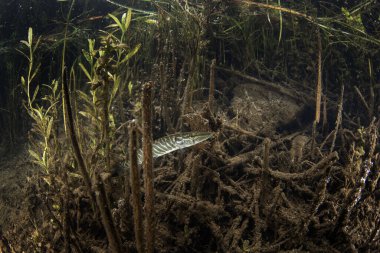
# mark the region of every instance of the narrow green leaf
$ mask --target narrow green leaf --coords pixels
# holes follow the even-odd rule
[[[83,91],[77,90],[77,92],[80,98],[84,100],[84,102],[86,102],[88,104],[92,104],[91,100],[88,94],[84,93]]]
[[[41,64],[38,64],[38,65],[34,71],[30,78],[30,81],[33,80],[39,71]]]
[[[114,79],[114,84],[112,88],[111,96],[111,100],[115,97],[118,90],[119,90],[120,82],[120,77],[118,76],[117,75]]]
[[[132,91],[133,87],[132,81],[129,81],[128,86],[129,95],[132,95]]]
[[[26,88],[26,82],[24,77],[22,75],[21,78],[21,83],[24,88]]]
[[[32,45],[33,37],[33,31],[31,27],[29,27],[28,32],[28,40],[30,47]]]
[[[55,102],[49,106],[45,113],[46,116],[50,111],[53,107],[54,108],[55,105],[58,104],[59,101],[57,101]]]
[[[25,40],[21,40],[20,43],[24,44],[26,47],[30,48],[30,44],[26,41]]]
[[[89,52],[88,52],[83,49],[82,48],[82,53],[84,56],[87,62],[91,64],[92,62],[92,57],[91,57]]]
[[[30,59],[28,55],[27,55],[23,52],[17,49],[15,50],[17,51],[27,59],[28,59],[29,63],[30,61]]]
[[[40,86],[37,86],[35,90],[32,98],[31,100],[32,104],[35,99],[38,93],[39,89]]]
[[[30,155],[37,161],[40,161],[40,157],[39,156],[36,152],[32,150],[28,150]]]
[[[88,39],[89,51],[90,54],[92,54],[94,50],[95,40],[93,39]]]
[[[92,114],[94,113],[83,111],[81,111],[78,113],[88,119],[97,121],[99,123],[102,121],[94,115]]]
[[[147,19],[146,18],[145,23],[149,24],[158,25],[158,21],[155,19]]]
[[[32,108],[32,111],[36,114],[34,115],[38,116],[38,119],[41,120],[43,119],[43,116],[40,108],[36,109],[37,108]]]
[[[109,13],[108,16],[109,14],[109,18],[110,16],[122,31],[123,33],[125,32],[124,27],[121,23],[118,18],[113,15]]]
[[[124,23],[124,31],[126,31],[128,29],[131,22],[132,13],[131,9],[129,9],[127,15],[126,19]]]
[[[121,64],[126,62],[127,61],[133,56],[137,53],[141,46],[141,44],[139,44],[135,46],[124,58],[120,63]]]
[[[52,128],[53,124],[53,118],[52,116],[49,120],[48,125],[46,131],[46,135],[44,135],[48,138],[50,138]]]
[[[53,94],[56,94],[56,92],[58,88],[59,84],[57,80],[53,80],[52,83],[53,90]]]
[[[108,28],[116,28],[120,26],[116,24],[111,24],[105,27]]]
[[[125,24],[127,15],[126,13],[123,13],[121,20],[121,23],[124,24]]]
[[[35,51],[38,47],[41,41],[41,36],[40,36],[37,41],[34,47],[33,48],[33,54]]]
[[[88,119],[90,119],[94,118],[89,112],[85,111],[79,111],[79,114],[83,116]]]
[[[113,115],[111,114],[109,114],[109,124],[111,129],[114,129],[115,127],[115,120]]]
[[[79,63],[79,65],[84,73],[91,82],[92,80],[92,78],[88,71],[82,63]]]

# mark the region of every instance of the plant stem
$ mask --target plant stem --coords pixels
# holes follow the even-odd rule
[[[143,125],[143,166],[144,176],[145,200],[145,227],[146,251],[144,252],[150,253],[154,252],[154,196],[153,171],[152,142],[152,82],[147,82],[143,87],[142,107]]]
[[[134,224],[135,238],[136,242],[136,246],[138,253],[142,253],[144,248],[143,243],[143,236],[142,213],[142,206],[140,192],[139,172],[138,168],[137,149],[137,145],[136,126],[132,124],[129,128],[129,157],[131,172],[131,178],[130,176],[131,183],[133,210]]]

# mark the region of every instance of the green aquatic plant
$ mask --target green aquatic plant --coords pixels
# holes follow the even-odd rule
[[[142,44],[131,47],[127,44],[127,31],[131,22],[132,13],[130,9],[127,13],[124,13],[120,19],[109,13],[109,16],[115,23],[108,26],[108,30],[103,32],[101,38],[99,47],[95,48],[96,40],[88,39],[88,50],[83,50],[84,61],[79,63],[79,66],[87,78],[90,89],[89,93],[82,91],[78,91],[78,95],[83,102],[83,106],[79,113],[89,124],[87,128],[88,137],[87,140],[94,155],[104,159],[107,170],[110,170],[111,164],[111,160],[110,156],[111,150],[115,145],[114,141],[116,128],[114,107],[117,96],[126,89],[125,73],[128,68],[128,62],[138,51]]]
[[[21,84],[27,97],[27,101],[25,107],[29,115],[33,120],[33,127],[30,134],[30,144],[29,151],[34,163],[42,168],[47,175],[54,162],[54,155],[57,151],[56,140],[56,136],[53,130],[55,129],[55,124],[58,117],[57,106],[61,96],[58,87],[58,82],[54,79],[50,85],[36,85],[33,92],[31,87],[34,80],[40,69],[40,63],[35,62],[35,53],[40,43],[40,39],[39,37],[35,43],[33,39],[33,29],[29,27],[28,34],[28,41],[22,40],[21,43],[26,46],[28,50],[27,54],[21,51],[18,51],[28,59],[28,69],[26,77],[21,76]],[[41,100],[45,102],[45,106],[40,104],[36,103],[36,99],[39,93],[40,87],[44,87],[48,91],[44,97]],[[46,178],[45,182],[50,182]]]

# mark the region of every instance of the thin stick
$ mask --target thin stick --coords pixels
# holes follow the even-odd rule
[[[261,181],[257,181],[252,187],[252,197],[253,199],[251,205],[251,210],[254,210],[254,214],[252,214],[255,225],[253,232],[253,240],[255,245],[253,251],[258,250],[257,252],[260,252],[259,248],[260,249],[262,245],[262,231],[261,233],[263,221],[260,217],[260,197],[262,194],[263,189],[262,188],[262,183]]]
[[[318,27],[317,31],[318,51],[317,71],[317,76],[316,95],[316,105],[315,122],[318,123],[319,123],[320,119],[321,99],[322,93],[322,46],[320,32]]]
[[[209,92],[209,96],[208,101],[209,109],[212,113],[214,100],[215,86],[215,73],[216,59],[213,59],[210,66],[210,75]]]
[[[160,84],[161,108],[161,115],[163,122],[162,128],[164,128],[160,130],[167,131],[172,131],[172,127],[169,115],[168,108],[168,86],[167,81],[166,74],[163,62],[160,62],[159,68],[160,78]]]
[[[271,140],[269,138],[265,138],[264,141],[264,160],[263,158],[264,162],[263,167],[265,170],[269,168],[269,156]]]
[[[335,125],[335,129],[334,131],[332,143],[330,149],[330,153],[334,150],[335,144],[336,139],[338,131],[341,125],[342,119],[343,103],[344,89],[344,85],[342,84],[341,90],[338,107],[338,112]]]
[[[145,228],[146,250],[145,252],[150,253],[154,253],[154,193],[153,170],[152,142],[152,82],[148,82],[143,86],[142,104],[143,126],[143,168],[144,176],[145,200],[145,204],[144,208],[145,212]]]
[[[139,179],[140,179],[139,174],[138,166],[137,149],[137,144],[136,127],[133,123],[129,127],[129,157],[131,172],[130,180],[131,180],[132,199],[133,207],[134,227],[136,246],[138,253],[142,253],[144,248],[143,241],[143,236],[142,213],[142,206],[140,194]]]
[[[323,134],[325,134],[327,130],[328,119],[327,114],[328,114],[327,111],[327,96],[325,95],[323,95],[323,113],[322,130]]]
[[[313,121],[312,130],[312,137],[311,150],[311,154],[312,158],[314,158],[316,150],[316,143],[317,145],[316,141],[317,133],[316,128],[317,122],[315,121]]]
[[[192,93],[192,88],[193,90],[192,84],[195,66],[195,59],[191,59],[190,61],[189,72],[183,96],[182,106],[181,117],[187,113],[188,113],[191,107]],[[182,122],[180,126],[182,127]]]
[[[363,105],[366,109],[369,116],[370,114],[370,108],[363,95],[360,91],[357,86],[354,86],[354,89],[355,91],[358,95],[360,99],[363,104]]]
[[[374,114],[375,108],[375,92],[374,85],[373,66],[371,58],[368,59],[369,71],[369,75],[370,79],[369,86],[369,109],[368,116],[370,120],[371,120]]]

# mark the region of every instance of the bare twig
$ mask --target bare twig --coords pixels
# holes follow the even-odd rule
[[[324,169],[332,162],[337,159],[338,159],[338,154],[335,150],[335,152],[331,153],[320,161],[320,162],[316,164],[309,169],[303,172],[299,173],[287,173],[279,171],[275,171],[271,169],[268,168],[266,171],[272,176],[278,179],[285,180],[297,180],[319,176]]]
[[[256,149],[252,151],[241,154],[237,156],[233,157],[228,160],[228,166],[230,166],[232,167],[240,165],[250,161],[256,156],[260,154],[261,154],[262,150],[263,150],[263,146],[261,146]],[[284,137],[278,140],[274,141],[270,143],[270,148],[273,148],[282,143],[286,140],[291,140],[295,136],[300,134],[297,132]]]
[[[342,119],[343,103],[344,89],[344,85],[342,85],[341,90],[338,107],[338,111],[336,120],[335,127],[333,134],[333,138],[332,143],[330,148],[330,152],[332,152],[334,150],[336,138],[338,131],[341,125]]]
[[[357,86],[354,86],[354,89],[355,91],[358,95],[363,105],[366,109],[368,114],[370,114],[370,108],[365,98]]]
[[[210,75],[209,90],[209,94],[208,103],[209,109],[212,113],[213,111],[214,96],[215,90],[215,73],[216,59],[213,59],[210,66]]]
[[[223,123],[223,127],[230,130],[237,132],[241,134],[247,135],[247,136],[261,140],[265,139],[264,138],[255,134],[254,132],[248,131],[241,128],[237,126],[227,125],[229,124]]]

